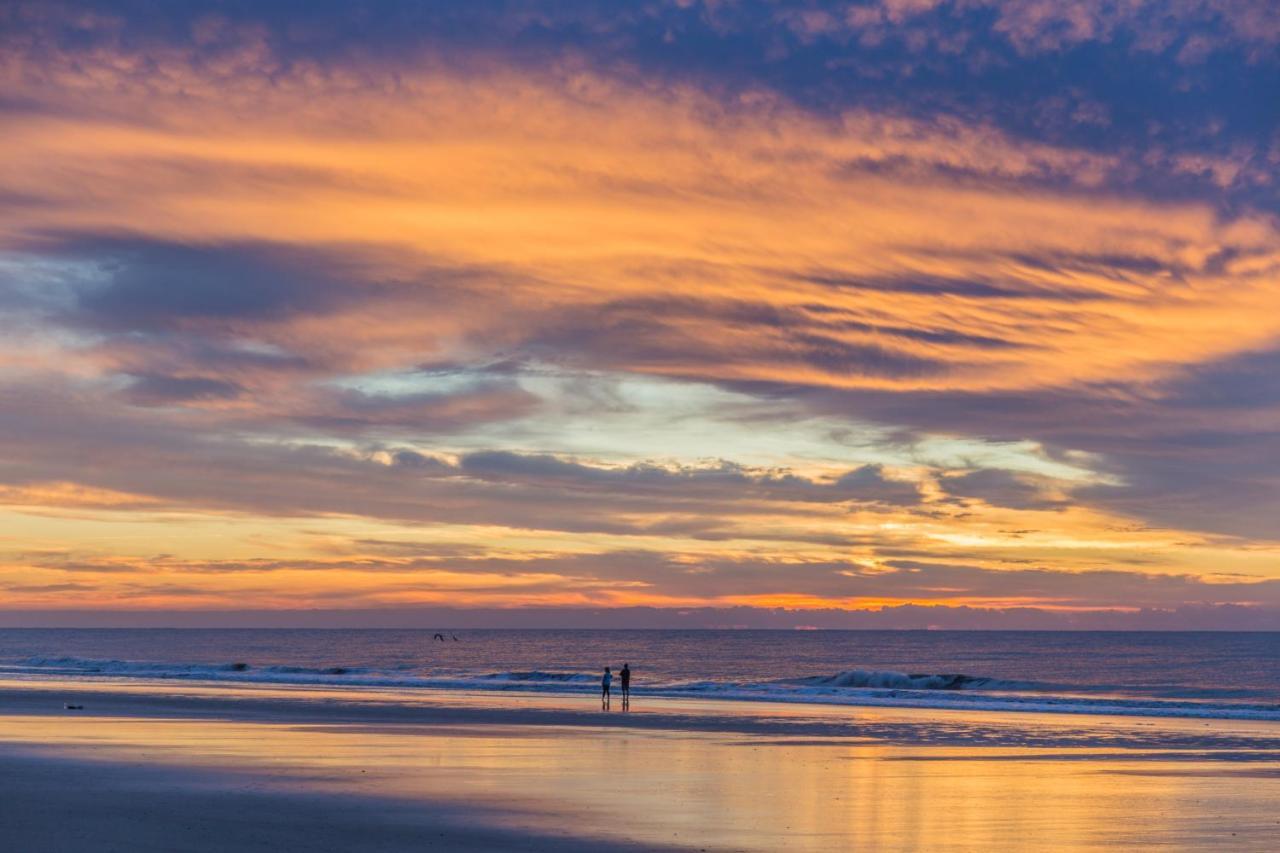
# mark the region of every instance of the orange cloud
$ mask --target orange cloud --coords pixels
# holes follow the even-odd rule
[[[0,68],[6,90],[46,108],[9,114],[0,143],[0,194],[23,202],[0,207],[0,247],[12,252],[7,269],[55,284],[31,327],[0,343],[0,376],[36,386],[6,423],[8,535],[0,579],[7,606],[385,606],[413,604],[881,607],[907,603],[1096,607],[1085,572],[1122,565],[1105,584],[1162,605],[1221,586],[1226,601],[1268,602],[1274,554],[1203,534],[1151,529],[1075,501],[1080,484],[1042,475],[981,478],[924,464],[883,477],[880,466],[847,464],[830,476],[679,457],[641,465],[620,446],[612,459],[581,460],[534,453],[489,454],[486,468],[436,439],[535,413],[541,401],[517,383],[494,381],[478,390],[377,394],[340,383],[428,365],[540,360],[573,369],[848,390],[1017,393],[1093,385],[1122,405],[1189,367],[1264,346],[1280,337],[1280,229],[1270,216],[1126,195],[1118,157],[1018,140],[982,124],[855,111],[824,119],[762,92],[724,102],[694,89],[636,84],[570,69],[529,75],[491,62],[478,69],[277,66],[254,38],[213,66],[182,50],[9,57]],[[274,266],[248,292],[286,274],[301,285],[265,309],[182,314],[158,332],[88,320],[85,295],[109,290],[117,270],[93,253],[58,255],[67,244],[180,245],[199,256],[260,250]],[[369,531],[406,537],[426,526],[463,554],[389,555]],[[36,539],[83,553],[77,560],[29,556]],[[149,538],[147,511],[190,512]],[[831,440],[831,459],[857,456],[857,441]],[[1253,412],[1186,415],[1246,424]],[[214,285],[244,286],[236,266]],[[590,422],[590,411],[568,407],[562,417]],[[1179,169],[1226,169],[1225,165],[1184,161]],[[323,543],[299,527],[324,522]],[[833,468],[797,453],[796,467]],[[504,441],[527,451],[518,428]]]
[[[306,69],[277,74],[268,87],[251,68],[232,67],[220,78],[171,56],[160,76],[139,73],[128,56],[107,56],[77,68],[11,66],[8,83],[22,93],[63,102],[62,111],[13,119],[1,145],[0,188],[42,203],[12,207],[0,220],[0,237],[14,247],[51,232],[127,234],[208,244],[263,240],[297,245],[360,246],[362,276],[392,283],[410,301],[422,277],[439,267],[483,271],[457,287],[481,300],[408,314],[395,297],[255,331],[286,347],[334,339],[359,369],[409,365],[425,356],[473,356],[480,340],[494,350],[524,344],[533,314],[603,311],[620,302],[686,300],[700,305],[657,320],[649,348],[622,348],[615,367],[688,377],[914,389],[1019,389],[1162,375],[1177,367],[1260,345],[1280,334],[1280,235],[1264,216],[1222,218],[1202,204],[1146,202],[1105,191],[1121,165],[1109,157],[1013,140],[988,127],[853,112],[834,120],[816,118],[764,95],[725,105],[690,90],[639,88],[584,74],[537,78],[496,69],[470,76],[430,68],[391,79],[363,69]],[[787,322],[739,324],[726,304],[783,312]],[[849,354],[882,353],[887,369],[861,368]]]

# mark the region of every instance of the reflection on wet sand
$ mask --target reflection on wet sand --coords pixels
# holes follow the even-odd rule
[[[762,737],[732,732],[497,724],[319,723],[55,715],[0,716],[0,762],[9,754],[175,769],[200,784],[251,784],[263,794],[300,790],[367,802],[442,804],[483,813],[485,823],[545,835],[601,837],[649,844],[751,850],[929,849],[934,850],[1043,848],[1089,850],[1136,844],[1256,849],[1280,830],[1271,806],[1280,798],[1280,752],[1240,752],[1245,762],[1208,760],[1224,754],[1135,749],[951,746],[869,743],[847,738]]]

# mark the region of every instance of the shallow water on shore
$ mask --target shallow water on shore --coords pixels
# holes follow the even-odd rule
[[[644,715],[586,713],[571,698],[438,694],[415,707],[413,717],[380,716],[376,696],[343,705],[330,694],[308,696],[300,703],[320,715],[300,720],[286,700],[299,688],[248,690],[230,711],[220,699],[227,691],[182,687],[187,709],[166,703],[168,686],[117,692],[110,685],[73,695],[87,706],[83,716],[54,706],[51,693],[36,689],[32,706],[18,702],[27,686],[0,687],[0,767],[9,755],[63,762],[72,779],[94,767],[120,770],[135,799],[153,786],[167,792],[229,790],[269,799],[302,793],[331,799],[335,815],[356,811],[394,823],[416,802],[453,826],[510,830],[517,837],[562,838],[677,849],[744,850],[1097,850],[1144,845],[1175,849],[1264,849],[1280,828],[1272,809],[1280,794],[1280,729],[1266,723],[1101,718],[1091,721],[1087,736],[1062,715],[1001,715],[890,709],[815,709],[850,728],[816,736],[796,727],[814,722],[802,707],[754,705],[756,716],[777,721],[777,728],[736,732],[739,704],[659,700],[647,726]],[[530,701],[547,715],[531,726],[514,714]],[[289,822],[291,801],[282,798],[272,820]],[[300,841],[324,832],[325,826],[298,826]],[[692,718],[712,721],[703,730],[687,724]],[[1001,727],[1021,729],[1025,746]]]

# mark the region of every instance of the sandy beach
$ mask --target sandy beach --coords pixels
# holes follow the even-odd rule
[[[1280,0],[0,0],[0,853],[421,853],[427,851],[754,853],[1280,853]]]
[[[12,682],[0,683],[0,828],[7,849],[26,851],[403,850],[882,850],[1103,849],[1149,845],[1167,849],[1265,850],[1280,830],[1280,728],[1270,723],[823,707],[668,700],[640,701],[632,714],[601,714],[580,697],[441,693],[410,697],[392,692],[151,684]]]

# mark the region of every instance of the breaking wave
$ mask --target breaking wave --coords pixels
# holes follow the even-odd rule
[[[565,683],[598,683],[599,677],[593,674],[564,672],[525,671],[527,672],[515,672],[493,673],[482,676],[480,678],[496,681],[524,682]]]
[[[825,685],[834,687],[923,690],[1021,690],[1036,689],[1037,685],[1030,682],[1012,682],[960,674],[909,674],[893,671],[867,670],[849,670],[826,676],[817,676],[799,679],[799,683],[818,686]]]

